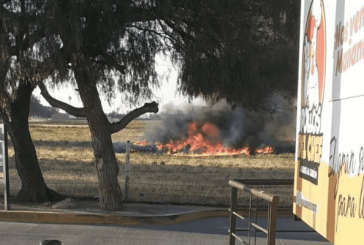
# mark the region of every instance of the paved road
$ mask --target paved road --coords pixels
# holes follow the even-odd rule
[[[228,244],[228,238],[227,234],[228,224],[228,218],[223,217],[219,218],[210,218],[171,225],[153,225],[129,226],[89,225],[42,224],[7,222],[0,222],[0,245],[37,245],[42,239],[56,239],[62,241],[62,245],[93,245],[100,244],[104,245],[135,244],[159,244],[163,245],[192,244],[224,245]],[[277,240],[276,244],[283,245],[293,244],[308,245],[326,245],[331,244],[315,232],[308,232],[280,233],[277,233]],[[306,225],[301,222],[294,221],[289,217],[282,217],[277,220],[278,230],[293,230],[300,231],[304,230],[309,231],[310,229]],[[257,240],[257,244],[266,244],[266,240],[260,235]],[[261,224],[267,222],[263,219],[259,219]]]

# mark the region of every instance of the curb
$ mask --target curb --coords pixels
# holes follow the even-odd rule
[[[9,222],[47,223],[68,224],[95,224],[130,225],[155,224],[164,225],[180,223],[200,219],[216,217],[229,217],[229,211],[225,209],[219,209],[215,210],[207,210],[193,211],[176,214],[152,215],[136,215],[132,216],[116,214],[105,214],[85,213],[83,212],[77,213],[34,211],[0,211],[0,221]],[[277,210],[277,216],[293,216],[291,208],[288,210]],[[262,217],[267,215],[267,211],[258,211],[258,216]],[[238,212],[243,215],[248,215],[248,211]]]

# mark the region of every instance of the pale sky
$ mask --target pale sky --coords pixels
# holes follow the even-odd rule
[[[158,55],[156,58],[156,69],[159,77],[163,77],[163,81],[161,83],[160,89],[154,89],[154,94],[156,98],[152,99],[159,103],[159,111],[163,112],[168,104],[172,104],[179,108],[183,106],[188,104],[188,98],[180,95],[177,92],[177,71],[174,67],[170,65],[169,61]],[[78,95],[78,93],[75,89],[70,86],[65,86],[60,89],[49,89],[49,93],[55,98],[64,102],[69,103],[73,106],[78,107],[82,107],[82,103]],[[114,101],[111,107],[106,100],[102,98],[102,103],[105,113],[109,113],[118,109],[120,113],[125,113],[132,110],[136,108],[127,108],[123,107],[117,102],[121,100],[119,95]],[[40,95],[40,91],[38,86],[34,92],[34,95],[40,98],[42,104],[50,106],[46,100]],[[198,98],[192,101],[191,104],[196,105],[205,105],[205,103],[202,99]],[[139,105],[137,106],[142,106],[144,102]],[[71,97],[71,100],[68,98]]]

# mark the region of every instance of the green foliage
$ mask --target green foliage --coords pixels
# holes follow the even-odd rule
[[[44,46],[44,42],[45,34],[40,26],[39,17],[39,10],[44,2],[40,0],[24,1],[25,0],[18,1],[4,0],[0,6],[0,46],[1,54],[0,67],[4,67],[4,71],[0,72],[0,85],[2,100],[5,97],[13,102],[18,99],[18,89],[21,84],[32,84],[32,91],[37,83],[48,77],[53,71],[52,62],[46,62],[48,51]],[[0,109],[9,110],[8,105],[2,104]]]
[[[199,1],[189,0],[109,1],[39,0],[21,1],[9,0],[1,8],[1,21],[6,28],[1,30],[11,39],[5,41],[21,48],[15,61],[18,76],[13,76],[12,81],[17,80],[25,74],[37,81],[45,77],[37,74],[51,73],[53,84],[66,81],[75,84],[72,71],[81,67],[77,60],[83,57],[87,60],[89,69],[100,89],[112,101],[117,90],[122,92],[124,100],[134,104],[140,99],[152,98],[151,88],[159,85],[155,69],[155,54],[160,53],[170,56],[172,64],[179,68],[179,88],[182,93],[191,97],[200,96],[213,102],[224,98],[229,104],[241,106],[249,110],[269,109],[269,100],[272,94],[278,93],[289,98],[296,97],[297,53],[300,1],[286,0],[269,1],[265,0],[209,0]],[[17,22],[15,13],[20,10],[24,19]],[[75,57],[69,50],[77,51],[80,57]],[[24,35],[28,45],[21,46]],[[38,73],[34,73],[34,67],[40,67]]]
[[[200,11],[191,11],[191,23],[187,24],[187,29],[182,47],[179,51],[182,57],[181,62],[181,72],[179,78],[180,90],[185,94],[193,97],[202,96],[206,99],[214,102],[224,99],[230,104],[242,107],[247,110],[271,110],[270,102],[273,94],[279,94],[289,98],[295,98],[297,87],[296,87],[298,55],[299,11],[299,1],[263,1],[234,0],[230,1],[208,1],[202,4]],[[182,21],[177,28],[181,33],[184,29]],[[287,12],[292,19],[287,20]]]

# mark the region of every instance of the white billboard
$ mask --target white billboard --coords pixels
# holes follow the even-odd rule
[[[296,156],[293,212],[304,221],[334,244],[364,244],[364,239],[361,235],[361,231],[364,226],[364,116],[362,109],[364,104],[364,1],[350,0],[303,0],[301,8],[300,53],[298,101],[296,143]]]

